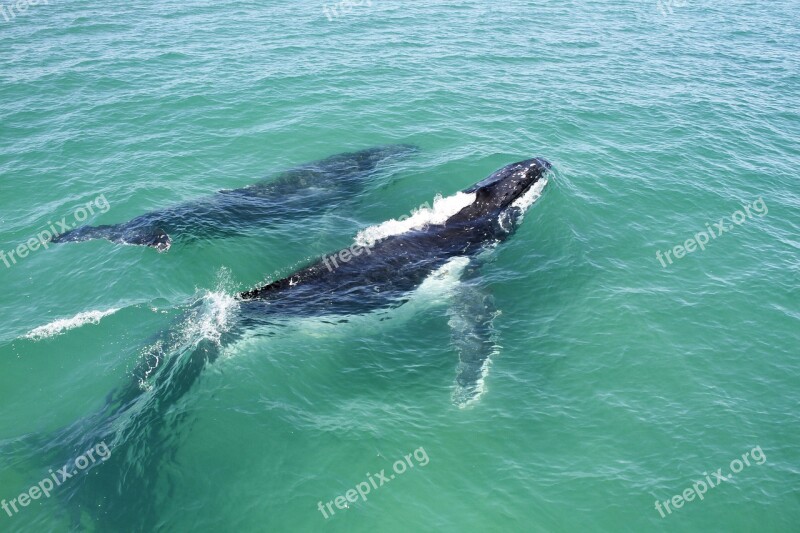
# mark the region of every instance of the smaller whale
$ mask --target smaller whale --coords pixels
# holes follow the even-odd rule
[[[285,171],[276,178],[262,181],[240,189],[220,191],[210,197],[189,202],[167,209],[144,214],[122,224],[80,227],[62,234],[52,239],[53,243],[78,242],[102,238],[119,244],[149,246],[163,253],[170,249],[174,239],[190,240],[239,235],[254,227],[262,227],[285,220],[295,220],[316,215],[327,206],[336,206],[347,200],[357,197],[357,193],[365,186],[366,180],[377,172],[384,163],[418,151],[417,147],[405,143],[375,147],[355,152],[339,154]]]

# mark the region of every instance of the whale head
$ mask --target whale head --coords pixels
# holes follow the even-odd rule
[[[506,209],[519,200],[540,180],[551,167],[549,162],[541,158],[534,158],[507,165],[488,177],[462,192],[476,194],[476,202],[482,211],[488,214]]]
[[[531,205],[547,182],[546,175],[552,165],[543,158],[534,158],[507,165],[462,192],[475,194],[475,201],[460,211],[450,222],[460,222],[472,227],[493,227],[492,235],[501,238],[512,231],[527,207]]]

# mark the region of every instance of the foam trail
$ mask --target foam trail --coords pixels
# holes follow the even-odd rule
[[[113,314],[120,310],[118,307],[103,311],[94,311],[82,312],[70,318],[63,319],[59,319],[45,325],[36,328],[27,333],[23,338],[38,340],[55,336],[69,330],[77,328],[89,323],[94,324],[98,324],[102,318]]]
[[[467,193],[459,192],[449,197],[435,196],[433,208],[425,206],[415,211],[409,218],[392,219],[377,225],[369,227],[358,233],[355,240],[356,244],[363,247],[368,247],[380,240],[414,230],[423,228],[429,225],[442,225],[451,217],[469,205],[475,202],[476,198],[475,193]]]

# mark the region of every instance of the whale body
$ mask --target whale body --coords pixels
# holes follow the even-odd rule
[[[241,293],[242,312],[252,324],[276,316],[314,316],[359,314],[403,304],[410,293],[441,268],[458,259],[472,260],[488,247],[504,241],[513,233],[527,208],[542,193],[550,163],[539,157],[506,166],[461,193],[468,200],[468,204],[440,224],[429,224],[393,235],[361,247],[351,247],[346,255],[347,261],[333,263],[329,258],[324,258],[284,278],[258,288]],[[495,312],[487,308],[487,294],[461,292],[462,316],[450,321],[452,326],[463,330],[453,338],[461,357],[453,401],[463,407],[479,397],[488,359],[494,349],[490,324]]]
[[[55,243],[78,242],[96,239],[104,239],[120,244],[149,246],[163,253],[170,249],[174,239],[190,240],[238,235],[251,228],[261,228],[280,221],[295,220],[316,215],[327,206],[335,206],[356,197],[367,181],[385,163],[418,150],[415,146],[406,144],[380,146],[355,152],[339,154],[291,169],[270,180],[265,180],[240,189],[220,191],[210,197],[184,203],[174,207],[141,215],[123,224],[95,226],[83,226],[64,233],[51,240]]]

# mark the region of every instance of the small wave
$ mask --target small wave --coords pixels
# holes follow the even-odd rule
[[[452,196],[446,197],[439,195],[434,199],[433,207],[424,206],[414,211],[409,218],[392,219],[377,225],[369,227],[358,233],[355,240],[356,244],[363,247],[369,247],[378,241],[394,235],[401,234],[430,225],[442,225],[451,217],[469,205],[475,202],[476,198],[475,193],[467,193],[459,192]]]
[[[98,324],[101,319],[117,312],[120,308],[113,308],[105,311],[90,311],[80,313],[71,318],[61,319],[56,320],[50,323],[36,328],[27,333],[24,337],[28,339],[39,340],[57,335],[69,330],[77,328],[89,323],[94,324]]]

